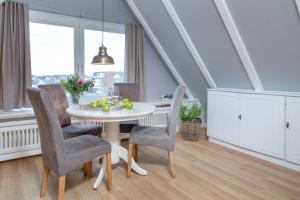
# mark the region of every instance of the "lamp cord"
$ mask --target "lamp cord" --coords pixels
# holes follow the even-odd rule
[[[104,0],[102,0],[102,47],[103,45],[104,31]]]

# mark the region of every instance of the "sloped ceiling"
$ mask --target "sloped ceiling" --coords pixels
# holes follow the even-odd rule
[[[229,0],[228,3],[230,10],[236,22],[257,71],[265,90],[300,91],[300,80],[299,76],[300,72],[300,24],[299,15],[294,0],[242,0]]]
[[[192,41],[217,87],[224,88],[253,89],[253,80],[251,81],[249,72],[246,65],[241,59],[241,54],[234,43],[235,39],[230,33],[224,23],[224,16],[220,15],[220,9],[216,5],[216,1],[226,4],[237,33],[244,46],[244,53],[254,66],[253,70],[258,76],[264,90],[291,91],[300,92],[300,20],[296,5],[294,0],[200,0],[169,0],[173,6],[185,29]],[[135,4],[162,46],[174,64],[176,69],[195,97],[199,98],[202,104],[206,105],[206,88],[209,87],[206,81],[189,50],[189,45],[186,44],[179,29],[175,25],[174,19],[161,0],[132,0]]]
[[[196,47],[199,53],[202,57],[207,67],[218,87],[225,87],[232,88],[236,87],[237,83],[239,88],[253,89],[252,88],[251,84],[238,55],[232,43],[231,39],[217,10],[213,1],[211,0],[203,0],[199,1],[191,0],[173,0],[171,1]]]
[[[151,28],[154,34],[155,34],[161,45],[167,53],[169,57],[175,65],[176,69],[183,79],[187,86],[193,94],[193,96],[199,98],[202,104],[206,105],[206,98],[205,94],[208,87],[208,85],[195,62],[193,59],[180,35],[168,15],[161,1],[159,0],[135,0],[134,2]]]

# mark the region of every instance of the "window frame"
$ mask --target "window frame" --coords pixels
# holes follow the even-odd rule
[[[102,31],[102,24],[101,26],[102,20],[97,20],[87,19],[63,15],[44,12],[40,11],[30,10],[29,13],[29,22],[49,25],[62,26],[73,28],[74,32],[74,73],[76,73],[83,78],[85,74],[85,62],[84,58],[85,52],[84,46],[85,46],[84,30],[86,29],[98,31]],[[125,34],[125,24],[120,24],[108,22],[104,22],[104,26],[105,32],[118,33]],[[124,73],[126,73],[126,66],[124,62]],[[95,54],[97,53],[95,49]],[[125,56],[125,50],[124,53]]]

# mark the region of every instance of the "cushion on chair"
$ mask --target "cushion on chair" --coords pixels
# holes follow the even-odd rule
[[[131,133],[133,127],[138,125],[138,123],[139,125],[138,120],[133,120],[129,121],[124,121],[120,122],[120,133]]]
[[[131,135],[129,139],[129,143],[131,144],[148,145],[157,147],[162,148],[168,150],[174,150],[174,145],[170,139],[166,128],[155,127],[141,126],[136,126],[131,130]]]
[[[106,141],[97,137],[98,136],[87,135],[84,135],[80,136],[64,140],[64,160],[63,164],[60,168],[58,174],[59,175],[64,175],[82,165],[82,163],[85,163],[98,157],[106,154],[111,152],[111,144]]]
[[[97,125],[93,125],[75,124],[69,124],[71,125],[64,126],[62,127],[64,139],[68,139],[73,137],[77,137],[78,136],[87,134],[97,136],[101,135],[102,131],[102,127]]]

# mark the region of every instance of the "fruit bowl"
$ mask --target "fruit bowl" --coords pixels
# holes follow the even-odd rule
[[[91,104],[82,104],[80,105],[80,109],[99,110],[101,110],[105,112],[109,112],[111,110],[117,110],[126,109],[130,110],[133,109],[133,103],[127,99],[123,99],[119,97],[108,97],[110,98],[105,98],[97,101],[93,101],[89,103]]]

